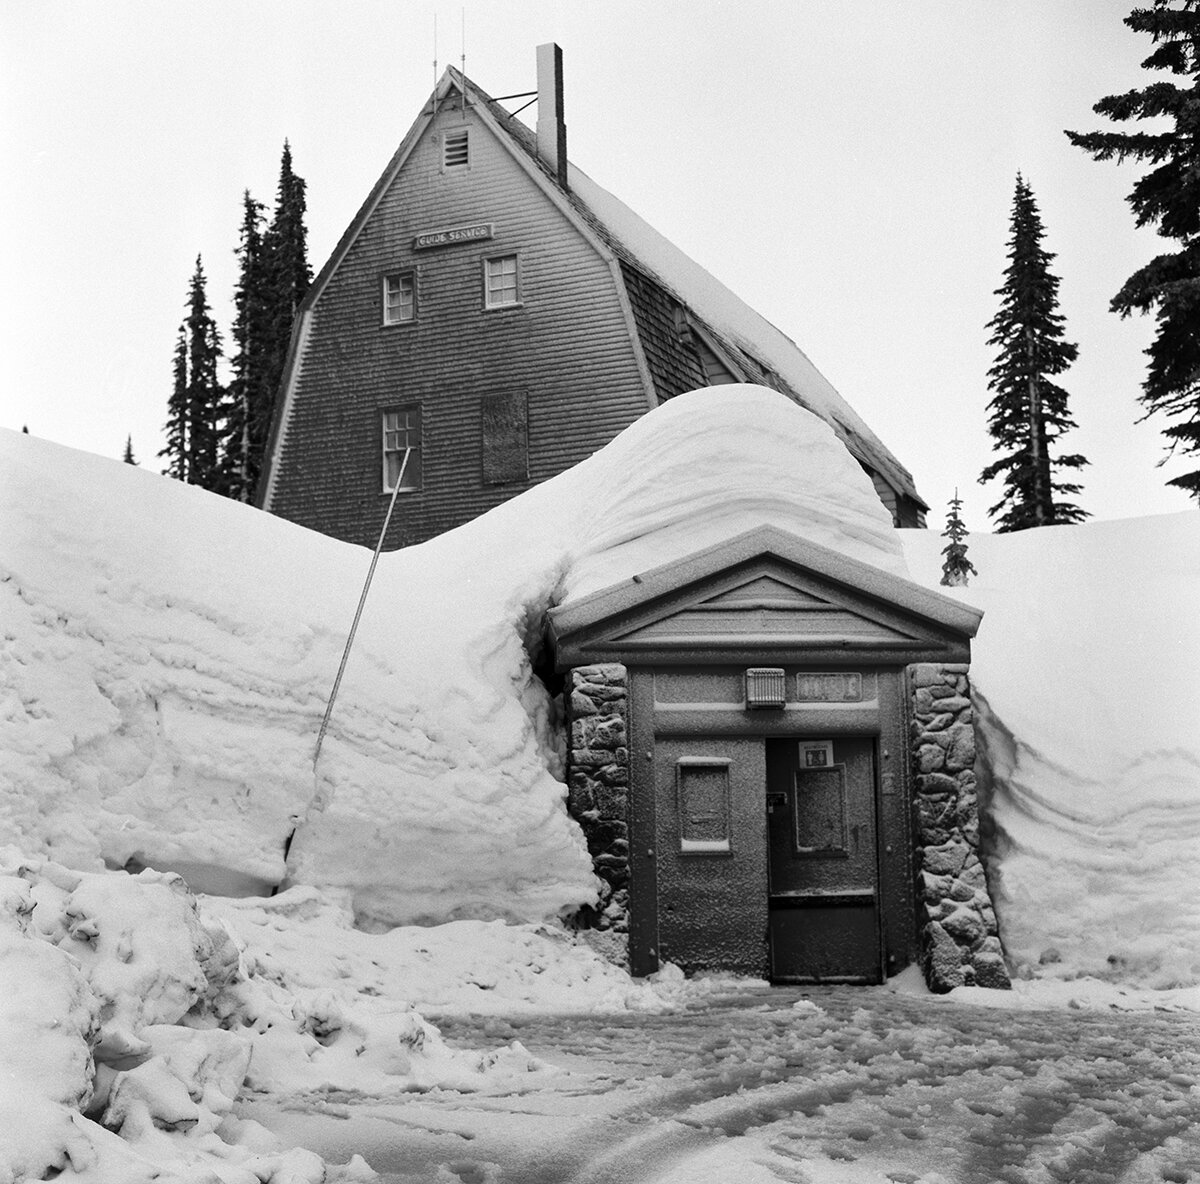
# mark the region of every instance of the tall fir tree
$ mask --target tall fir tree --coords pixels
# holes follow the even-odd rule
[[[131,435],[127,435],[127,439],[122,458],[124,463],[137,466],[139,462],[135,458],[132,447]]]
[[[168,408],[165,449],[160,454],[168,459],[167,475],[219,492],[225,492],[225,481],[221,463],[221,442],[227,415],[224,389],[219,379],[218,370],[221,357],[221,337],[207,301],[205,277],[201,258],[197,255],[196,268],[190,281],[187,303],[188,312],[181,326],[174,359],[174,385]]]
[[[261,412],[255,418],[257,433],[252,440],[252,450],[256,464],[260,466],[276,398],[278,397],[296,313],[311,283],[312,275],[307,259],[307,234],[304,221],[306,212],[306,184],[293,170],[290,143],[284,142],[275,211],[263,238],[263,247],[268,324],[265,355],[264,402]]]
[[[173,360],[173,390],[168,402],[168,416],[165,428],[165,445],[158,455],[166,460],[167,466],[163,474],[182,481],[188,481],[190,472],[188,444],[188,368],[187,337],[184,325],[180,325]]]
[[[1111,309],[1125,318],[1134,312],[1156,314],[1157,334],[1147,352],[1149,363],[1140,398],[1148,415],[1159,414],[1172,422],[1163,431],[1169,442],[1168,456],[1177,451],[1188,457],[1200,456],[1200,0],[1153,0],[1152,6],[1133,9],[1123,22],[1134,31],[1149,34],[1157,47],[1142,63],[1143,69],[1168,72],[1179,81],[1155,80],[1142,88],[1104,98],[1092,109],[1115,122],[1150,119],[1167,121],[1171,126],[1158,131],[1066,133],[1072,142],[1100,161],[1131,158],[1153,166],[1137,182],[1127,198],[1139,227],[1154,224],[1162,237],[1175,240],[1180,249],[1159,255],[1131,275],[1111,302]],[[1166,482],[1200,501],[1200,472],[1198,468]]]
[[[189,314],[185,322],[188,334],[188,393],[190,482],[221,493],[224,483],[220,467],[221,445],[226,413],[225,392],[217,374],[222,351],[220,334],[207,300],[206,283],[201,258],[197,255],[196,268],[189,289]]]
[[[1054,255],[1041,246],[1044,230],[1032,190],[1018,173],[1011,217],[1011,234],[1005,282],[995,293],[1001,297],[1000,311],[987,325],[993,331],[988,343],[998,349],[995,363],[989,370],[989,430],[1001,455],[981,472],[981,483],[1003,476],[1004,494],[989,510],[999,532],[1081,521],[1088,514],[1060,496],[1078,494],[1080,485],[1055,480],[1057,470],[1082,468],[1087,462],[1081,454],[1051,455],[1062,433],[1075,426],[1067,411],[1067,393],[1051,379],[1066,370],[1077,357],[1077,346],[1063,339],[1063,317],[1057,312],[1059,279],[1048,270]]]
[[[254,200],[248,190],[243,195],[243,218],[236,255],[239,263],[239,278],[234,297],[235,315],[232,336],[236,348],[231,363],[233,375],[229,388],[229,417],[226,431],[223,463],[228,496],[248,502],[253,496],[269,426],[274,393],[268,372],[268,355],[271,330],[271,303],[267,283],[267,265],[263,237],[263,204]]]
[[[968,532],[961,516],[961,508],[962,502],[957,489],[950,503],[950,510],[942,537],[950,540],[942,552],[945,557],[942,570],[941,585],[948,586],[967,586],[969,575],[978,573],[972,563],[967,557],[967,545],[965,541]]]

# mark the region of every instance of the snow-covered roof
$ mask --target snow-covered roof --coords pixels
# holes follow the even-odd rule
[[[538,180],[566,197],[571,209],[622,262],[643,272],[693,314],[745,381],[775,387],[827,422],[855,456],[883,475],[894,488],[928,508],[916,491],[911,473],[900,463],[801,350],[796,343],[574,164],[568,163],[566,191],[558,183],[554,170],[539,157],[536,138],[528,127],[504,109],[474,82],[450,67],[439,85],[439,94],[452,85],[474,99],[481,115],[500,135],[501,141],[513,144],[540,165]],[[436,93],[430,104],[440,101]]]

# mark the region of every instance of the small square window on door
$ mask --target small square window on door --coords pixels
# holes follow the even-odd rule
[[[845,858],[849,855],[847,840],[845,765],[835,765],[802,767],[795,772],[793,813],[794,825],[794,851],[799,856]]]
[[[686,854],[715,854],[731,852],[730,831],[730,759],[682,756],[676,764],[677,803],[680,832],[680,852]]]

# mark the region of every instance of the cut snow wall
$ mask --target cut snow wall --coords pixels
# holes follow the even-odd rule
[[[557,599],[581,595],[767,522],[898,574],[905,570],[891,523],[865,475],[824,423],[775,391],[729,386],[680,396],[644,417],[591,459],[446,536],[381,558],[315,776],[312,747],[370,559],[367,552],[176,481],[14,433],[0,433],[0,617],[3,621],[0,820],[16,843],[74,866],[186,867],[207,891],[263,889],[284,877],[284,845],[295,829],[287,870],[292,879],[337,888],[349,896],[364,923],[382,925],[480,915],[537,919],[596,900],[597,887],[582,835],[566,813],[551,708],[530,667],[523,631]]]

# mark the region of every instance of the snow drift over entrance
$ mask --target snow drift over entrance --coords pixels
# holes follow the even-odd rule
[[[986,611],[973,648],[972,668],[980,746],[981,803],[992,823],[992,887],[1006,952],[1017,973],[1066,978],[1090,976],[1159,989],[1200,983],[1200,689],[1200,621],[1194,609],[1200,588],[1200,538],[1195,511],[1165,516],[968,537],[969,557],[978,571],[967,589],[942,589]],[[943,541],[931,532],[900,531],[913,577],[937,587]]]
[[[343,890],[361,922],[382,926],[473,917],[543,918],[592,898],[594,882],[581,834],[565,813],[555,706],[530,667],[548,605],[587,593],[765,522],[896,572],[905,571],[896,537],[868,479],[823,422],[774,391],[728,385],[680,397],[649,414],[586,462],[437,540],[382,557],[316,771],[312,763],[316,734],[369,561],[368,552],[166,478],[13,433],[0,433],[0,617],[3,622],[0,825],[24,849],[79,868],[148,866],[181,872],[198,891],[265,892],[288,873],[294,881]]]

